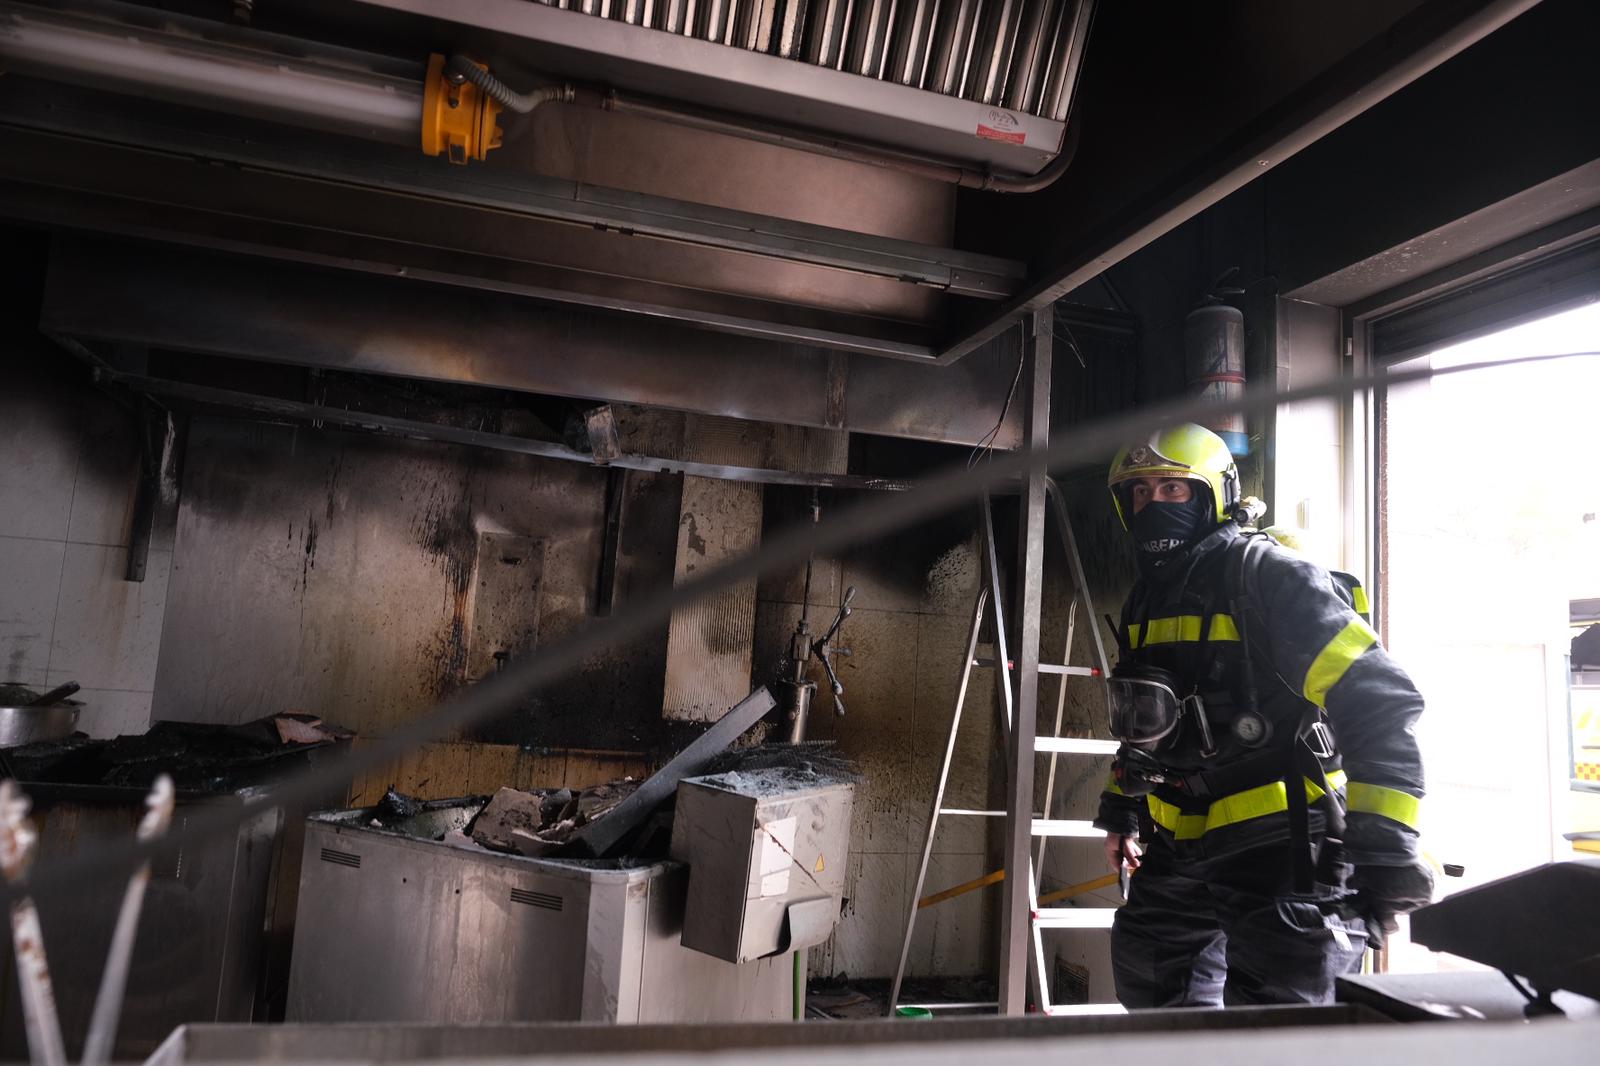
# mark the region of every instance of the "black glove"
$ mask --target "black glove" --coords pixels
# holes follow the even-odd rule
[[[1434,881],[1432,870],[1424,861],[1417,860],[1401,866],[1361,864],[1356,866],[1348,883],[1353,894],[1351,902],[1356,911],[1365,918],[1375,946],[1382,946],[1383,934],[1392,933],[1397,929],[1394,917],[1426,905],[1432,900]]]

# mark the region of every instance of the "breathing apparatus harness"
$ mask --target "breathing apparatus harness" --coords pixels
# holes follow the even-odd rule
[[[1344,830],[1343,809],[1327,778],[1322,761],[1335,755],[1332,736],[1317,706],[1308,702],[1294,731],[1273,739],[1268,720],[1260,711],[1251,633],[1260,616],[1255,606],[1259,569],[1267,548],[1265,537],[1245,533],[1228,550],[1226,584],[1232,616],[1239,635],[1241,716],[1263,725],[1262,750],[1221,767],[1196,771],[1168,767],[1161,759],[1162,750],[1171,748],[1183,731],[1186,719],[1193,725],[1202,759],[1216,755],[1217,747],[1202,697],[1197,690],[1180,697],[1181,682],[1169,671],[1142,663],[1119,664],[1108,683],[1112,734],[1122,742],[1111,772],[1124,796],[1145,796],[1163,785],[1191,798],[1219,797],[1278,780],[1285,784],[1295,891],[1309,894],[1317,881],[1337,886]],[[1313,861],[1309,808],[1304,781],[1308,779],[1323,790],[1317,803],[1324,817],[1324,842]],[[1208,610],[1202,619],[1196,660],[1204,663],[1215,613]],[[1298,695],[1274,669],[1273,677],[1298,699]]]

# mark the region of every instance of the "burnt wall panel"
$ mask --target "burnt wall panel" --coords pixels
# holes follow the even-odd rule
[[[467,675],[472,680],[481,679],[536,647],[546,544],[541,538],[501,532],[480,532],[478,540],[476,585],[468,652]]]
[[[663,716],[674,720],[708,722],[715,721],[748,694],[751,669],[751,637],[754,627],[756,583],[752,578],[674,611],[669,630]],[[761,486],[687,476],[684,481],[675,570],[678,581],[693,580],[711,569],[757,549],[760,541]]]
[[[367,734],[379,734],[418,714],[489,666],[494,651],[525,647],[528,620],[513,603],[491,604],[480,597],[529,601],[531,590],[494,592],[499,579],[480,565],[480,542],[500,548],[544,546],[537,602],[537,640],[554,639],[586,621],[593,612],[604,514],[604,472],[573,465],[438,445],[202,419],[195,420],[178,523],[177,554],[157,683],[156,717],[234,723],[288,708],[318,712]],[[659,661],[620,650],[576,675],[532,696],[514,717],[484,730],[484,735],[552,746],[630,749],[647,733],[630,717],[643,707],[653,717],[659,705]],[[483,602],[481,639],[496,646],[474,656],[474,620]]]

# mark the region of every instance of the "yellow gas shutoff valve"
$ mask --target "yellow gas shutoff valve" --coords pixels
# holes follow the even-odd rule
[[[450,162],[464,165],[470,160],[484,160],[489,150],[501,146],[502,133],[497,121],[502,106],[470,81],[453,82],[446,74],[446,56],[434,53],[429,60],[424,92],[421,134],[422,150],[429,156],[446,155]]]

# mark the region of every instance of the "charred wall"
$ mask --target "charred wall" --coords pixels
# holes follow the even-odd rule
[[[231,723],[286,709],[311,710],[373,736],[413,718],[454,691],[581,624],[595,613],[604,535],[607,472],[574,464],[433,444],[199,417],[193,425],[178,523],[176,568],[158,679],[158,717]],[[664,635],[613,650],[532,696],[511,717],[484,725],[469,738],[540,747],[647,751],[659,745]],[[655,504],[669,478],[630,474],[619,583],[632,586],[661,561],[656,541],[672,542],[676,514]]]

